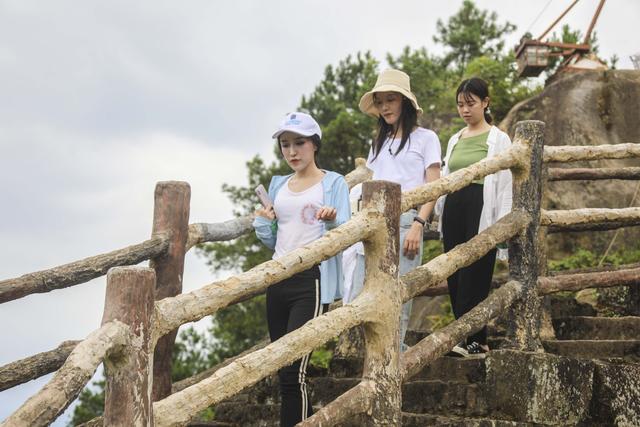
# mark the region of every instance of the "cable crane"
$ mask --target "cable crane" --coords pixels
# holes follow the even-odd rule
[[[593,55],[589,55],[591,51],[591,34],[606,0],[600,0],[599,4],[587,31],[583,42],[578,44],[546,41],[542,40],[569,11],[577,4],[579,0],[575,0],[537,39],[523,37],[515,53],[519,77],[533,77],[537,76],[550,66],[549,57],[564,57],[558,71],[566,71],[571,68],[576,69],[606,69],[606,65],[599,60]]]

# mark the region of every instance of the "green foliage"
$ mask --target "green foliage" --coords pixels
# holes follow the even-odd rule
[[[267,325],[266,321],[265,296],[259,295],[247,301],[228,307],[217,312],[213,317],[212,325],[209,331],[214,338],[210,347],[209,360],[212,365],[216,364],[231,356],[238,354],[254,345],[267,336]]]
[[[211,345],[208,335],[198,333],[192,326],[181,331],[178,338],[174,344],[172,356],[172,381],[178,381],[190,377],[211,367],[213,365],[209,361],[208,355],[210,351],[209,349]]]
[[[551,271],[557,271],[596,267],[600,262],[601,256],[593,253],[592,251],[584,249],[578,249],[575,253],[559,260],[548,260],[548,269]],[[616,266],[640,262],[640,249],[624,249],[608,254],[602,261],[601,265],[606,266]]]
[[[245,271],[271,258],[273,252],[265,247],[257,238],[254,233],[248,233],[234,240],[227,242],[217,242],[200,245],[196,248],[196,253],[204,258],[213,272],[221,270],[234,271]],[[253,190],[260,184],[268,188],[272,174],[283,174],[283,167],[279,164],[272,164],[267,167],[264,162],[258,155],[246,163],[249,185],[245,187],[223,184],[222,191],[227,194],[234,206],[234,215],[239,217],[253,212],[258,200]]]
[[[429,240],[424,242],[423,246],[422,265],[429,261],[441,254],[444,253],[442,242],[439,240]]]
[[[434,41],[442,44],[450,50],[443,59],[444,65],[454,64],[461,75],[468,63],[474,58],[482,56],[490,56],[500,53],[504,46],[504,37],[515,30],[516,26],[508,22],[502,24],[498,24],[498,17],[496,13],[478,9],[471,0],[465,0],[457,13],[449,18],[446,24],[441,20],[437,20],[437,35],[433,37]]]
[[[212,407],[208,407],[208,408],[204,410],[199,413],[197,419],[201,421],[214,421],[215,419],[215,409]]]
[[[387,55],[387,61],[392,68],[400,69],[411,76],[411,87],[425,112],[427,117],[432,114],[439,114],[443,111],[452,111],[452,105],[455,106],[454,97],[455,86],[459,83],[459,76],[454,73],[446,67],[441,58],[429,55],[425,48],[411,50],[408,46],[403,49],[401,54],[395,57],[390,54]],[[431,123],[422,123],[427,126]]]
[[[335,338],[324,345],[318,348],[313,351],[309,362],[311,366],[322,369],[328,369],[331,361],[337,340],[337,338]]]
[[[578,249],[574,254],[559,260],[548,260],[548,267],[550,271],[558,271],[592,267],[596,265],[598,260],[593,252],[583,249]]]
[[[529,87],[523,80],[518,78],[515,63],[515,58],[512,53],[504,55],[496,55],[492,57],[484,56],[477,57],[470,62],[466,68],[464,75],[465,78],[476,77],[482,78],[489,83],[490,103],[490,108],[495,122],[497,123],[501,121],[515,104],[532,96],[536,90]]]
[[[377,76],[378,61],[373,58],[370,53],[366,52],[348,56],[335,67],[327,66],[325,70],[324,78],[309,96],[303,96],[300,105],[300,109],[309,112],[318,122],[323,130],[322,146],[319,157],[319,163],[322,168],[345,174],[353,169],[355,157],[366,157],[368,150],[368,141],[375,123],[374,119],[363,114],[359,110],[358,105],[361,95],[374,86]]]

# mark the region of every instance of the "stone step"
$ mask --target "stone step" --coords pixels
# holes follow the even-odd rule
[[[600,359],[604,360],[611,359],[621,359],[628,362],[640,362],[640,340],[547,340],[542,342],[546,352],[573,358],[590,359]]]
[[[596,317],[579,316],[575,317],[566,317],[553,319],[553,325],[558,340],[640,340],[640,317]]]
[[[313,378],[309,380],[309,391],[310,389],[309,397],[314,406],[323,406],[329,403],[342,394],[359,383],[361,379],[359,378],[342,378],[323,377],[319,378]]]
[[[188,427],[233,427],[236,425],[230,423],[218,421],[193,421],[188,424]]]
[[[241,405],[237,403],[221,403],[216,408],[216,415],[217,421],[210,425],[223,427],[269,427],[278,425],[280,406],[273,404],[253,404]],[[420,414],[403,411],[402,418],[402,425],[409,427],[419,427],[435,425],[441,426],[460,427],[518,427],[531,426],[532,424],[521,423],[510,421],[497,420],[481,417],[461,417],[450,414],[446,415]],[[342,427],[363,425],[361,420],[353,419],[348,422],[337,424]],[[314,411],[318,411],[320,407],[314,406]]]
[[[254,385],[248,388],[224,401],[225,402],[231,402],[257,404],[279,404],[280,400],[279,395],[279,385],[277,375],[273,375],[260,381]]]
[[[280,418],[280,405],[270,404],[255,404],[241,405],[236,402],[231,402],[227,403],[222,403],[216,406],[216,418],[225,425],[231,427],[273,427],[279,425]],[[364,423],[363,416],[357,415],[344,422],[331,424],[334,427],[361,427]],[[313,406],[314,413],[320,410],[321,406]]]
[[[323,405],[333,400],[357,384],[361,380],[358,378],[345,378],[320,377],[316,378],[307,378],[309,396],[314,405]],[[232,402],[242,404],[246,403],[253,404],[280,404],[279,388],[279,384],[277,376],[272,376],[261,381],[242,392],[226,400],[225,403]]]
[[[485,416],[488,412],[488,407],[482,386],[478,384],[473,384],[437,381],[438,380],[419,380],[409,382],[403,385],[403,400],[402,409],[407,412],[437,414],[451,416]]]
[[[483,381],[485,371],[484,358],[472,358],[450,357],[445,356],[438,359],[433,362],[413,377],[414,379],[435,380],[443,380],[469,383]],[[359,358],[342,358],[334,357],[330,364],[329,375],[335,377],[346,377],[357,378],[362,376],[363,359]]]
[[[484,418],[467,418],[426,414],[419,414],[403,412],[402,417],[402,427],[409,427],[439,426],[448,427],[518,427],[535,426],[533,424]]]
[[[414,413],[427,413],[447,415],[472,416],[483,416],[487,414],[487,404],[484,398],[481,386],[477,384],[462,383],[433,380],[418,380],[409,382],[403,385],[403,410]],[[216,406],[216,420],[231,423],[237,423],[241,425],[256,426],[262,425],[257,420],[257,413],[262,418],[270,420],[276,420],[279,412],[279,400],[277,384],[272,384],[273,389],[269,394],[269,398],[257,400],[255,396],[265,396],[263,391],[250,391],[243,396],[222,402]],[[337,378],[325,377],[310,379],[309,387],[310,391],[309,396],[314,407],[321,407],[329,403],[342,394],[359,383],[360,378]],[[268,386],[264,384],[257,389]]]
[[[550,295],[545,297],[545,300],[548,300],[550,312],[552,318],[563,318],[577,316],[596,316],[597,314],[596,310],[590,305],[585,303],[581,303],[575,300],[574,296]]]
[[[242,404],[239,402],[222,402],[215,406],[215,417],[217,421],[225,422],[233,426],[250,427],[270,427],[279,425],[280,404],[255,404],[248,403]]]
[[[469,358],[445,357],[441,357],[424,368],[417,374],[411,378],[412,381],[419,380],[438,380],[462,383],[472,383],[483,382],[485,378],[485,359],[477,357]]]

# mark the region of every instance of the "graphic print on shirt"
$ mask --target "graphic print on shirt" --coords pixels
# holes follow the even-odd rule
[[[308,203],[302,208],[301,213],[301,221],[305,224],[312,225],[317,223],[316,217],[316,213],[318,209],[317,207],[310,203]]]

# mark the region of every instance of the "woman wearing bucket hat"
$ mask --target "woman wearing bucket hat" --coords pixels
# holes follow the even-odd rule
[[[273,136],[277,141],[279,151],[294,173],[284,176],[273,176],[262,208],[258,209],[253,224],[258,238],[268,247],[274,250],[273,259],[277,259],[296,249],[312,242],[350,218],[349,189],[344,177],[338,173],[319,169],[316,160],[320,149],[322,132],[317,122],[307,113],[295,112],[287,115]],[[268,328],[272,342],[325,312],[329,304],[340,298],[343,280],[341,255],[339,254],[308,269],[269,287],[266,297]],[[310,354],[278,371],[281,397],[281,427],[293,426],[312,414],[312,407],[308,399],[306,384],[306,369]]]
[[[508,213],[511,209],[512,197],[512,178],[510,170],[506,169],[475,182],[464,188],[439,199],[436,208],[440,221],[439,227],[442,233],[445,253],[449,251],[457,245],[467,241]],[[467,126],[452,136],[449,140],[443,165],[443,176],[464,168],[485,158],[491,157],[509,148],[511,144],[509,136],[495,126],[491,126],[492,120],[489,109],[489,91],[487,82],[479,78],[475,77],[462,81],[456,92],[456,100],[459,114]],[[468,312],[488,296],[490,288],[496,256],[496,249],[494,249],[474,263],[457,271],[447,279],[452,308],[456,319]],[[481,354],[488,352],[486,327],[451,349],[456,355]],[[506,249],[498,249],[498,259],[506,259]]]
[[[436,134],[432,131],[418,126],[417,117],[423,113],[415,96],[411,91],[409,76],[403,71],[389,69],[380,73],[374,88],[362,96],[359,105],[361,111],[378,119],[377,134],[372,143],[366,166],[373,170],[373,180],[386,180],[400,184],[402,191],[407,191],[439,178],[441,156],[440,143]],[[401,275],[420,265],[422,256],[423,227],[432,211],[434,203],[430,202],[420,207],[419,211],[413,209],[402,214],[400,220],[400,242],[401,248],[399,269]],[[351,294],[355,298],[362,290],[364,279],[364,257],[362,253],[358,254]],[[401,348],[406,349],[403,343],[410,316],[412,301],[404,304],[400,321],[400,340]]]

